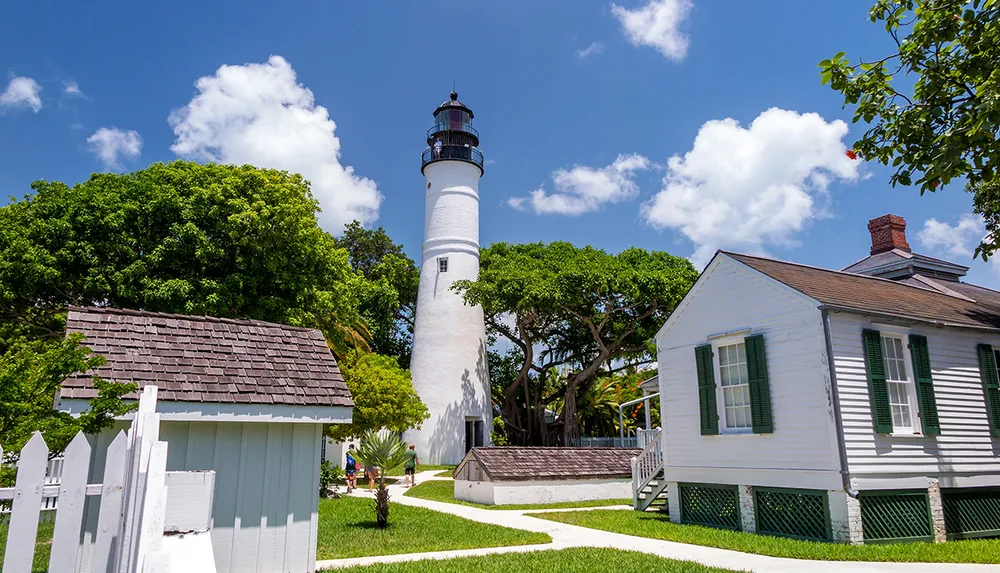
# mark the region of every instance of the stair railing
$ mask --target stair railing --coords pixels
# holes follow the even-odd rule
[[[657,430],[655,435],[651,436],[645,447],[639,455],[631,459],[633,497],[634,507],[638,507],[640,491],[657,476],[664,466],[664,458],[662,448],[662,430]]]

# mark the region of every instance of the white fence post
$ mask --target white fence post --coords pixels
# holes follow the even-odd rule
[[[12,488],[0,488],[0,500],[12,500],[7,540],[1,573],[29,573],[32,568],[43,497],[46,511],[55,509],[55,521],[48,573],[76,573],[87,495],[101,495],[90,569],[83,563],[84,573],[161,573],[169,570],[172,556],[163,543],[167,504],[166,467],[168,444],[159,440],[159,415],[155,413],[156,387],[144,387],[135,419],[128,433],[120,432],[108,446],[101,485],[87,484],[90,471],[91,445],[81,432],[71,441],[62,459],[49,460],[47,447],[41,434],[36,432],[21,451],[17,466],[16,485]],[[204,536],[198,543],[202,555],[205,548],[211,553],[210,539]],[[211,514],[211,493],[205,511]],[[215,489],[213,478],[207,487]]]
[[[58,495],[58,506],[54,528],[48,573],[74,573],[79,544],[79,537],[82,524],[85,502],[90,461],[91,445],[82,433],[78,433],[70,443],[66,450],[64,459],[61,463],[61,474]]]
[[[107,449],[107,458],[103,476],[97,535],[95,545],[95,558],[92,573],[110,573],[116,561],[112,551],[121,548],[121,512],[125,472],[127,438],[124,432],[119,432]]]
[[[2,573],[25,573],[31,571],[35,547],[45,474],[48,458],[48,449],[40,432],[35,432],[22,450],[17,465],[18,470],[16,480]]]

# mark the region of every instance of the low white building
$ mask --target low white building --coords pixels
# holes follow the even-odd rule
[[[350,423],[353,403],[336,363],[320,331],[256,321],[165,314],[105,308],[70,308],[66,331],[85,334],[85,344],[108,361],[99,369],[67,379],[60,390],[58,408],[71,413],[83,412],[96,394],[91,378],[158,386],[157,410],[161,418],[159,439],[168,443],[167,471],[214,470],[216,474],[211,536],[218,573],[264,573],[313,572],[316,560],[320,453],[324,424]],[[89,498],[80,566],[88,561],[96,527],[98,498]],[[93,468],[103,468],[106,448],[117,432],[128,427],[127,418],[95,438]],[[101,483],[102,475],[91,475],[89,483]]]
[[[802,538],[850,542],[957,538],[1000,535],[1000,393],[997,366],[1000,361],[1000,292],[960,282],[966,267],[909,252],[903,218],[890,215],[871,220],[872,255],[841,272],[719,251],[656,336],[663,427],[661,468],[643,475],[645,484],[665,481],[671,520]]]
[[[456,499],[490,505],[539,504],[593,500],[632,498],[630,459],[638,454],[639,450],[618,448],[477,447],[471,450],[454,471],[454,494]]]

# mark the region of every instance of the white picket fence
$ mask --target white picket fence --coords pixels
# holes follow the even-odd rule
[[[88,484],[91,456],[91,445],[82,433],[73,438],[61,459],[57,484],[51,483],[49,451],[41,435],[37,432],[20,451],[14,488],[0,488],[0,500],[12,500],[2,573],[31,573],[39,520],[46,504],[43,499],[56,498],[51,507],[56,507],[48,573],[75,573],[83,524],[85,501],[88,496],[100,496],[98,523],[91,569],[79,573],[159,573],[166,570],[167,557],[162,550],[163,527],[166,503],[165,477],[167,444],[159,441],[159,415],[155,413],[156,387],[150,386],[143,389],[135,419],[128,432],[120,432],[108,446],[102,484]]]

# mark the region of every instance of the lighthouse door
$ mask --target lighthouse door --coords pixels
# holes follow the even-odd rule
[[[465,425],[465,452],[467,453],[474,447],[480,447],[484,445],[484,434],[485,426],[483,420],[476,420],[466,420]]]

